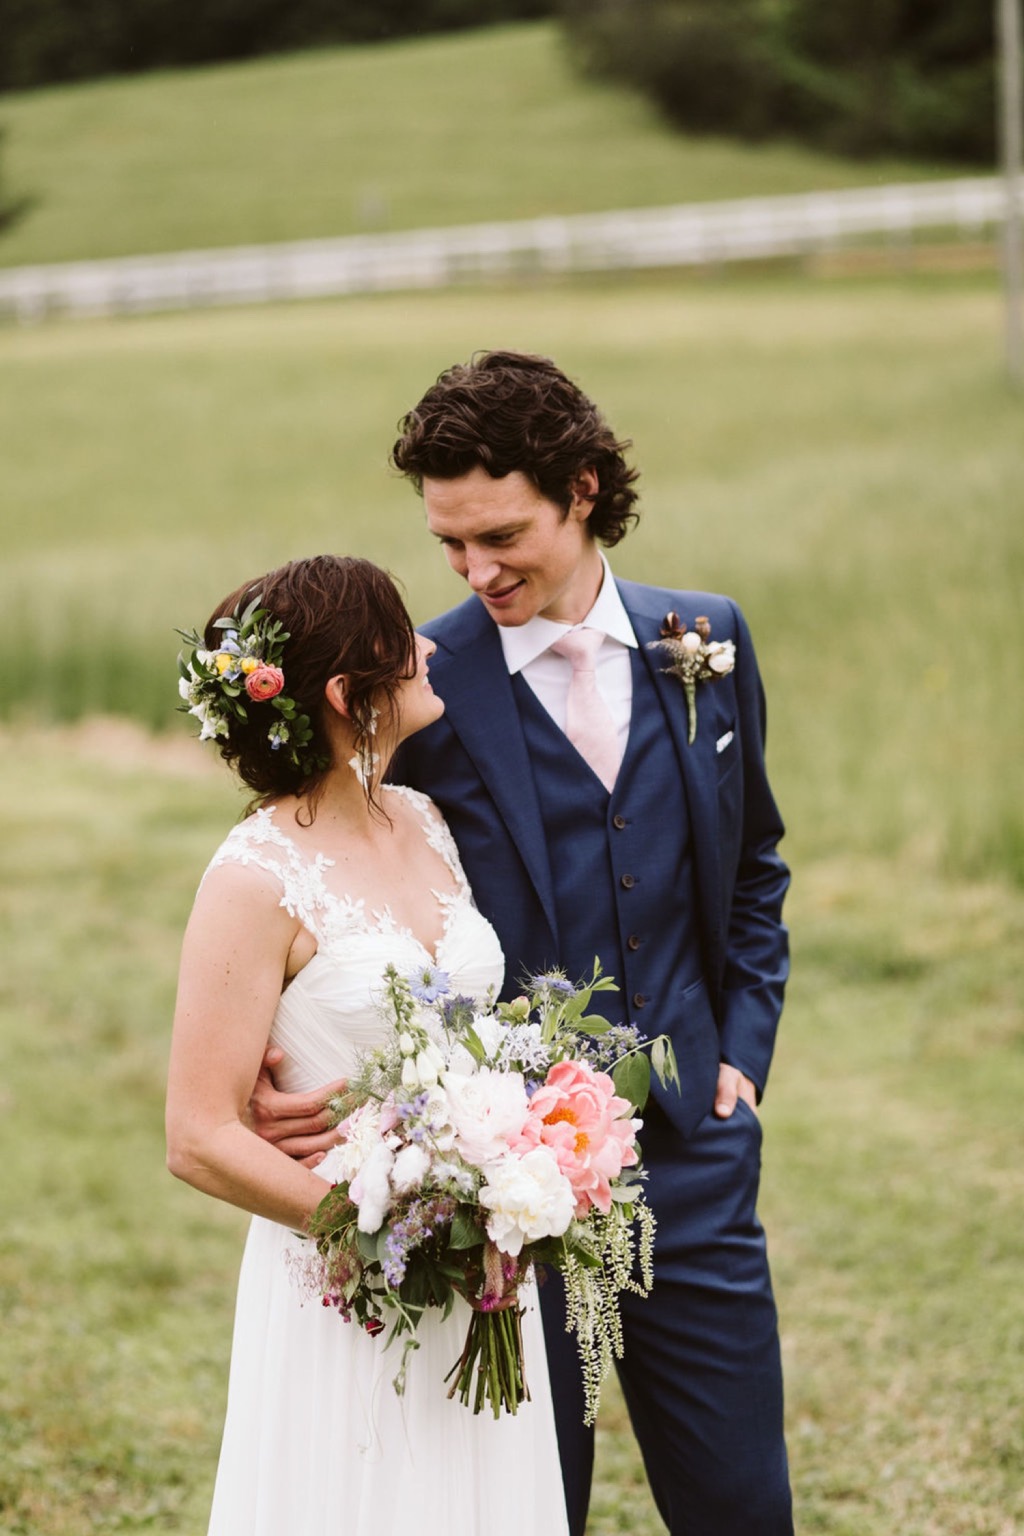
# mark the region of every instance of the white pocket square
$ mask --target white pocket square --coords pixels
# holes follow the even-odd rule
[[[716,753],[720,754],[727,748],[734,738],[734,730],[729,730],[717,739],[715,745]]]

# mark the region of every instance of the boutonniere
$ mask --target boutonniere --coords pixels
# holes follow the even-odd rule
[[[711,627],[708,617],[698,616],[690,632],[675,612],[668,612],[660,630],[661,639],[649,643],[648,648],[666,651],[672,661],[661,670],[680,679],[685,692],[688,715],[688,745],[695,740],[697,724],[696,705],[696,686],[698,682],[713,681],[728,674],[735,667],[735,647],[733,641],[714,642],[710,641]]]

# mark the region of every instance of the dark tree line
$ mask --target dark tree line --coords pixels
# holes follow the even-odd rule
[[[551,14],[555,0],[203,0],[194,6],[179,0],[0,0],[0,90],[27,89],[41,84],[249,57],[335,43],[375,41],[394,37],[448,31]]]
[[[578,59],[587,71],[640,85],[674,124],[689,131],[735,134],[752,139],[789,135],[844,154],[866,156],[889,153],[991,165],[996,152],[994,5],[991,0],[561,0],[562,13]]]

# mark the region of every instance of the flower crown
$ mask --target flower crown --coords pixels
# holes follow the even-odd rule
[[[285,643],[291,636],[263,606],[260,593],[241,611],[214,621],[213,628],[223,633],[220,645],[211,651],[197,631],[176,631],[191,650],[178,657],[180,708],[200,721],[199,741],[228,738],[231,719],[250,725],[251,707],[269,704],[274,713],[265,733],[272,751],[282,751],[287,761],[306,779],[329,765],[329,759],[308,749],[314,735],[309,715],[300,712],[294,699],[284,693],[285,675],[281,665]]]

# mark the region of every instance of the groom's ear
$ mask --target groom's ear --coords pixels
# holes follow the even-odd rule
[[[329,679],[325,687],[325,699],[328,707],[346,719],[351,718],[347,700],[347,678],[343,673]]]
[[[571,514],[582,520],[589,516],[593,508],[593,503],[600,490],[599,476],[595,467],[589,465],[578,472],[571,485],[572,498],[570,509]]]

